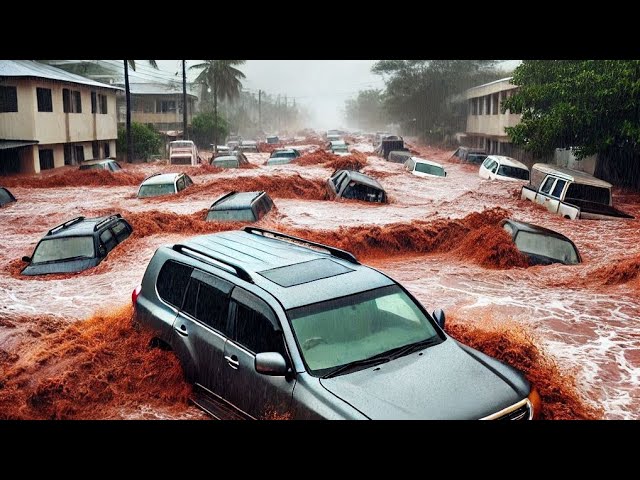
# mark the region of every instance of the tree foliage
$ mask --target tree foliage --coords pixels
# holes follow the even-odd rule
[[[153,155],[159,154],[162,143],[161,135],[151,127],[137,122],[131,122],[131,137],[133,145],[133,155],[132,159],[143,160],[149,159]],[[127,151],[126,128],[121,127],[118,131],[117,147],[117,151],[123,153]]]
[[[518,92],[504,103],[503,108],[522,114],[521,123],[506,130],[513,142],[538,156],[552,152],[555,148],[574,147],[576,156],[580,158],[599,153],[610,153],[612,149],[640,153],[640,60],[545,60],[541,61],[524,61],[514,72],[512,83],[519,86]]]
[[[382,129],[386,125],[382,93],[381,90],[371,89],[369,90],[360,91],[356,98],[347,100],[345,104],[345,116],[348,125],[363,129],[370,131]]]
[[[497,61],[493,60],[381,60],[373,66],[372,71],[383,76],[386,84],[384,107],[389,119],[403,126],[403,130],[432,140],[442,140],[446,137],[464,129],[466,117],[466,103],[461,94],[468,88],[506,76],[504,72],[496,70]]]
[[[212,112],[203,112],[193,117],[189,136],[199,148],[204,148],[209,149],[214,140],[214,130],[216,126],[216,123]],[[230,131],[227,123],[223,118],[218,117],[217,126],[217,138],[221,139],[225,139]]]

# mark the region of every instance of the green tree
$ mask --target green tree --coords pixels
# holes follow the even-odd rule
[[[129,80],[129,66],[134,72],[136,67],[135,60],[124,60],[125,93],[126,101],[126,133],[127,143],[126,143],[127,159],[128,163],[132,161],[134,151],[132,143],[131,122],[131,104]],[[155,60],[147,60],[152,68],[159,69]]]
[[[229,132],[228,124],[225,119],[219,117],[216,122],[212,112],[203,112],[193,117],[191,127],[191,137],[199,148],[208,148],[212,138],[225,138]],[[218,128],[217,132],[214,132],[214,128]]]
[[[163,143],[160,134],[151,127],[141,123],[133,122],[130,128],[130,136],[133,146],[133,151],[129,157],[130,161],[133,159],[142,159],[146,160],[152,156],[160,153],[160,149]],[[128,137],[126,128],[119,128],[118,133],[117,146],[117,150],[121,152],[127,148]]]
[[[382,91],[374,89],[360,91],[356,98],[347,100],[345,106],[345,116],[348,125],[367,130],[376,130],[384,127],[385,123],[385,116]]]
[[[496,70],[497,61],[493,60],[381,60],[373,66],[372,71],[383,76],[386,84],[384,107],[391,120],[400,123],[404,130],[415,132],[424,138],[441,141],[447,136],[461,130],[464,126],[466,106],[460,94],[470,87],[506,76],[504,72]]]
[[[519,87],[516,93],[503,104],[503,112],[507,109],[523,115],[519,125],[505,129],[514,143],[537,155],[552,153],[555,148],[574,147],[576,156],[582,158],[594,154],[605,154],[613,148],[632,150],[639,155],[640,137],[640,61],[636,60],[547,60],[543,61],[525,61],[516,68],[511,82]]]
[[[203,90],[211,90],[214,108],[213,113],[214,121],[217,122],[218,118],[218,114],[217,107],[219,98],[223,100],[227,99],[232,100],[240,95],[242,87],[241,79],[246,78],[243,72],[234,67],[242,65],[247,61],[244,60],[206,60],[202,63],[190,66],[190,70],[202,70],[194,82],[203,84]],[[218,129],[216,124],[214,127],[214,152],[217,151],[218,138],[217,135]]]

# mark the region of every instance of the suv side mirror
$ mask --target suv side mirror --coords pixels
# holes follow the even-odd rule
[[[444,329],[445,323],[445,314],[443,310],[441,309],[437,309],[433,311],[432,315],[438,325],[443,329]]]
[[[31,257],[27,256],[23,256],[22,259],[23,262],[30,263],[31,261]]]
[[[256,355],[254,363],[256,371],[261,374],[271,376],[286,376],[288,369],[285,359],[280,353],[274,352],[263,352]]]

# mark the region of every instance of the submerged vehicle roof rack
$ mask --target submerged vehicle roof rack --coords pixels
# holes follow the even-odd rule
[[[84,220],[86,218],[83,216],[79,216],[61,224],[49,230],[46,235],[48,236],[51,235],[72,225],[80,222]]]
[[[242,267],[226,260],[214,256],[210,254],[186,245],[180,244],[176,244],[171,248],[175,251],[204,262],[215,267],[220,268],[233,274],[245,281],[252,283],[254,283],[253,279],[250,274]]]
[[[119,214],[114,214],[107,217],[103,220],[97,223],[94,227],[94,231],[97,231],[100,227],[113,221],[122,218],[122,215],[118,213]]]
[[[144,178],[143,182],[151,178],[162,174],[159,172],[155,172],[157,173],[152,173],[152,174]]]
[[[222,195],[215,200],[214,201],[211,206],[210,208],[211,208],[221,201],[237,193],[237,191],[233,190]]]
[[[301,244],[304,246],[310,246],[324,250],[336,257],[350,262],[356,264],[360,264],[356,257],[350,252],[327,245],[311,241],[301,238],[266,229],[259,228],[255,227],[247,226],[243,230],[249,233],[255,234],[259,234],[266,237],[270,236],[277,239],[290,241],[293,243]]]

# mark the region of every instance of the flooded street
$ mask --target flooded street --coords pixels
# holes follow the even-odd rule
[[[567,220],[519,198],[522,183],[484,180],[478,176],[478,167],[450,160],[451,152],[429,147],[414,147],[421,157],[443,163],[448,175],[444,178],[424,178],[411,175],[401,164],[391,163],[373,155],[371,144],[361,139],[350,147],[366,159],[361,171],[377,179],[387,191],[389,204],[373,204],[352,200],[325,200],[325,183],[336,167],[331,161],[265,166],[269,153],[247,153],[252,168],[221,170],[196,167],[185,168],[195,185],[174,196],[142,200],[136,197],[139,182],[151,173],[182,171],[159,162],[125,166],[123,174],[67,175],[77,173],[68,166],[47,175],[9,178],[0,176],[0,185],[9,187],[19,201],[0,209],[3,232],[0,238],[0,373],[14,382],[11,391],[0,386],[0,418],[24,418],[41,415],[51,418],[204,418],[200,411],[187,404],[188,388],[180,378],[179,368],[169,352],[139,352],[148,340],[140,333],[126,339],[125,323],[133,290],[140,282],[150,258],[158,247],[197,234],[239,227],[203,221],[207,210],[217,197],[230,190],[266,190],[277,207],[257,224],[354,251],[362,262],[375,267],[402,283],[431,311],[442,307],[452,328],[467,327],[489,332],[521,326],[535,338],[536,346],[550,355],[560,370],[575,378],[577,391],[605,419],[640,419],[640,205],[640,195],[614,190],[613,205],[637,218],[630,220]],[[38,241],[50,228],[79,215],[91,217],[120,212],[133,226],[134,234],[114,250],[98,267],[79,274],[28,277],[19,275],[22,255],[30,255]],[[572,266],[554,265],[525,268],[513,245],[500,236],[499,220],[512,218],[549,228],[567,236],[577,245],[584,263]],[[66,392],[68,405],[48,403],[43,387]],[[55,187],[56,181],[44,182],[51,175],[69,176],[79,183]],[[134,358],[131,377],[118,364]],[[81,379],[89,374],[104,386],[94,387]],[[25,401],[25,408],[7,407],[16,397]],[[296,147],[304,154],[317,148],[313,143]],[[23,398],[39,381],[39,395]],[[86,323],[93,327],[91,336],[77,325]],[[99,323],[115,326],[111,333],[101,330]],[[121,347],[104,347],[109,342],[121,342]],[[95,387],[103,396],[87,392]],[[161,386],[172,385],[163,393]]]

